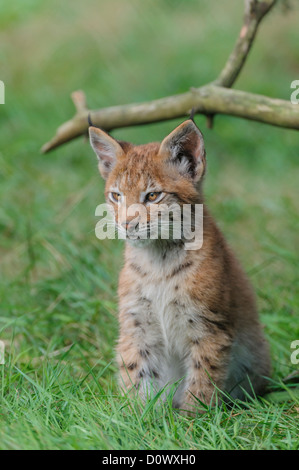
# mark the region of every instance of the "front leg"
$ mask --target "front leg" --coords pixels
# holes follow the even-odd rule
[[[203,404],[208,406],[215,403],[217,392],[215,385],[221,390],[224,385],[228,367],[231,344],[226,335],[210,335],[199,340],[192,340],[189,361],[187,387],[181,408],[187,411],[191,416],[198,412],[202,412],[204,409],[196,399],[199,399]]]
[[[139,314],[135,311],[126,311],[120,312],[120,334],[117,349],[117,359],[119,370],[119,382],[121,387],[130,390],[137,390],[140,396],[145,400],[152,389],[156,390],[159,379],[159,341],[155,332],[151,332],[151,328],[143,314]],[[156,344],[152,343],[154,339]]]

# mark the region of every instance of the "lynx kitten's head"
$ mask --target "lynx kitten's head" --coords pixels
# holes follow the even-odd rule
[[[105,192],[106,200],[113,207],[116,227],[127,234],[131,231],[138,229],[139,235],[134,239],[141,239],[143,234],[147,234],[143,239],[149,239],[149,225],[152,224],[150,238],[153,239],[153,229],[156,233],[156,238],[160,238],[167,223],[163,220],[163,210],[169,212],[169,208],[180,208],[184,205],[188,204],[192,206],[200,202],[199,185],[205,170],[205,153],[203,137],[193,120],[189,119],[181,124],[160,143],[152,143],[136,146],[130,143],[118,141],[99,128],[91,126],[89,132],[91,145],[98,158],[98,167],[102,176],[106,181]],[[155,220],[159,225],[154,225]]]

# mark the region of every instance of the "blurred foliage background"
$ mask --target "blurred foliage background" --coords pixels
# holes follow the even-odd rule
[[[117,276],[122,263],[122,241],[98,241],[94,235],[96,206],[104,200],[102,182],[97,172],[95,157],[86,139],[78,139],[46,155],[40,155],[40,147],[53,135],[56,128],[75,113],[69,94],[76,89],[85,90],[89,107],[95,108],[148,100],[186,91],[190,86],[199,86],[216,78],[232,49],[242,24],[243,2],[232,0],[224,2],[197,0],[96,0],[64,2],[56,0],[29,0],[6,2],[0,1],[0,41],[1,79],[6,85],[6,103],[0,106],[0,336],[6,343],[12,362],[38,374],[42,367],[41,356],[60,358],[60,352],[74,343],[69,353],[71,376],[80,375],[87,365],[103,367],[113,359],[113,349],[117,334]],[[284,377],[296,368],[290,361],[290,342],[299,337],[298,320],[298,229],[299,133],[235,118],[216,116],[213,130],[206,129],[205,117],[197,116],[195,120],[203,132],[206,142],[208,169],[205,185],[207,203],[247,271],[256,290],[260,312],[271,347],[275,378]],[[289,100],[291,81],[299,78],[299,10],[297,1],[279,3],[262,23],[252,50],[234,88]],[[174,121],[119,130],[112,133],[118,138],[138,143],[160,140],[181,121]],[[114,384],[113,366],[100,376],[103,383]]]

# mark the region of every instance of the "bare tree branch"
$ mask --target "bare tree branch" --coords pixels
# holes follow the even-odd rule
[[[118,128],[164,121],[189,115],[193,106],[197,113],[208,115],[213,114],[223,114],[235,116],[286,128],[299,129],[299,107],[287,101],[241,91],[229,89],[213,85],[208,85],[198,88],[194,88],[185,93],[143,103],[109,107],[91,112],[91,119],[94,124],[108,131]],[[88,127],[87,119],[88,111],[84,111],[65,123],[58,129],[55,137],[43,147],[42,151],[46,152],[64,143],[85,133]]]
[[[76,110],[75,116],[58,128],[54,137],[41,148],[42,152],[47,152],[73,139],[86,133],[88,126],[87,118],[89,113],[94,124],[108,131],[113,129],[162,121],[187,116],[193,107],[197,113],[206,115],[208,119],[208,125],[212,127],[214,114],[223,114],[235,116],[286,128],[299,129],[299,107],[286,101],[236,90],[229,89],[236,79],[244,64],[256,35],[257,29],[261,21],[273,6],[277,0],[245,0],[245,9],[244,22],[239,37],[231,54],[218,78],[212,83],[199,88],[192,88],[185,93],[143,103],[109,107],[93,111],[89,111],[87,107],[84,92],[78,91],[73,93],[72,97]]]
[[[245,11],[243,25],[233,50],[219,76],[213,83],[213,84],[225,87],[231,87],[237,78],[240,72],[243,67],[256,35],[260,23],[264,17],[276,3],[276,0],[245,0]]]
[[[234,83],[244,65],[256,35],[260,23],[264,17],[275,4],[277,0],[245,0],[245,8],[243,24],[233,50],[229,57],[218,78],[212,82],[213,84],[230,88]],[[207,115],[207,127],[212,129],[214,120],[214,115]]]

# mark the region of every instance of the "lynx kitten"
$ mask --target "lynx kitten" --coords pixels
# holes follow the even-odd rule
[[[202,185],[206,164],[203,136],[192,119],[188,119],[167,136],[162,142],[136,146],[126,142],[116,140],[100,129],[93,126],[89,128],[91,145],[98,158],[99,171],[106,181],[105,192],[107,201],[115,209],[115,226],[127,236],[124,265],[119,278],[119,317],[120,333],[117,348],[120,385],[129,390],[137,390],[144,399],[151,389],[156,391],[168,384],[178,383],[173,402],[173,406],[191,411],[196,409],[197,398],[206,404],[214,403],[215,387],[226,392],[233,398],[244,398],[244,392],[260,395],[264,392],[270,368],[269,354],[259,321],[252,289],[243,271],[205,205],[202,192]],[[130,239],[130,230],[143,225],[147,234],[154,217],[160,224],[160,234],[163,229],[158,208],[163,204],[169,207],[173,204],[181,206],[188,204],[193,208],[198,204],[203,204],[203,242],[201,248],[187,251],[184,236],[179,239],[171,236],[167,240],[160,236]],[[141,204],[145,210],[146,220],[137,219],[135,211],[129,218],[125,208],[133,204]]]

